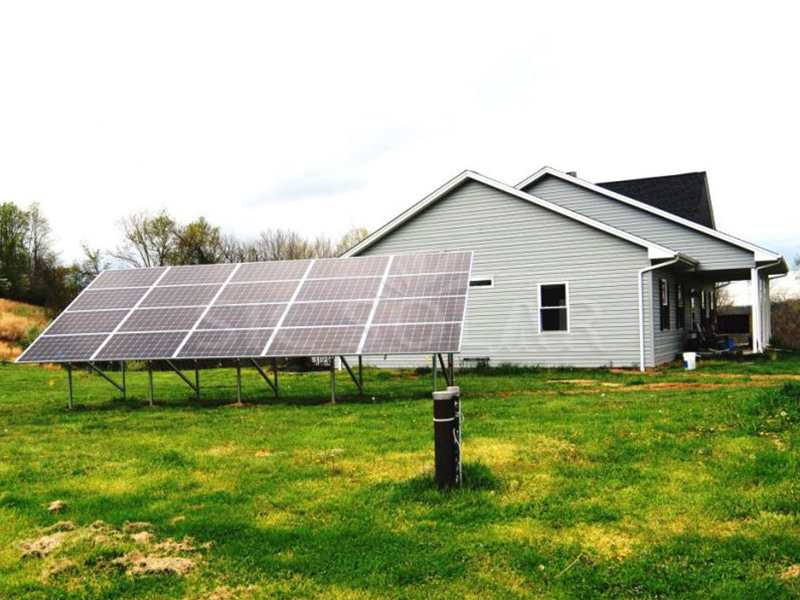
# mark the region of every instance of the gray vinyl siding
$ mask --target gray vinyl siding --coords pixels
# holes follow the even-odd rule
[[[608,197],[570,182],[548,175],[526,187],[524,191],[648,240],[682,252],[699,261],[698,270],[751,268],[755,266],[752,252],[649,212]]]
[[[507,363],[529,365],[636,366],[639,358],[637,271],[650,264],[646,249],[480,183],[469,181],[361,252],[361,256],[443,250],[474,250],[473,277],[494,277],[494,287],[470,289],[461,357],[490,357],[492,366]],[[539,333],[538,284],[569,283],[570,331]],[[405,357],[371,358],[368,362],[382,366],[423,364],[425,357]]]

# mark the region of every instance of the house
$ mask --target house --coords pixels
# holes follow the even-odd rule
[[[546,166],[513,187],[469,170],[460,174],[350,249],[344,256],[360,256],[443,250],[474,250],[466,326],[462,334],[462,360],[490,359],[491,364],[651,367],[674,359],[713,319],[715,283],[748,279],[754,291],[752,349],[759,353],[770,341],[769,278],[788,272],[784,257],[716,229],[705,173],[595,184]],[[372,360],[378,366],[413,365],[420,357],[389,356]]]

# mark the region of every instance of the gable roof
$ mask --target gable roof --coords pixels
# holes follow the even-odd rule
[[[599,186],[642,202],[713,229],[715,225],[706,172],[694,172],[689,173],[597,183]]]
[[[549,167],[544,167],[515,186],[518,189],[523,189],[539,179],[549,175],[569,182],[600,194],[662,217],[744,249],[753,252],[756,263],[763,262],[779,262],[784,272],[788,272],[789,268],[783,256],[733,236],[700,224],[637,200],[599,186],[587,181]]]
[[[358,254],[443,197],[466,181],[475,181],[561,215],[635,244],[646,248],[650,260],[671,259],[679,256],[689,262],[695,262],[690,258],[664,246],[649,241],[558,205],[529,194],[510,186],[472,171],[466,170],[405,211],[344,253],[341,257],[348,257]]]

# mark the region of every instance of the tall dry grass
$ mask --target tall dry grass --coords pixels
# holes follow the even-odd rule
[[[0,361],[8,361],[13,360],[22,352],[22,344],[47,326],[48,320],[46,313],[42,308],[28,304],[0,298]]]

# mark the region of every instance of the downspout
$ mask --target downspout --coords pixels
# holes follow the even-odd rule
[[[680,257],[676,256],[675,258],[668,261],[640,269],[638,272],[638,299],[639,319],[640,365],[640,371],[644,372],[646,367],[645,364],[645,347],[644,324],[643,289],[643,282],[642,278],[645,273],[651,272],[676,263],[680,261]]]
[[[751,269],[751,281],[753,289],[752,311],[753,319],[752,330],[753,328],[753,353],[763,352],[762,325],[761,321],[762,315],[761,296],[760,292],[761,288],[759,273],[761,269],[769,268],[781,264],[784,259],[780,259],[775,262]]]

